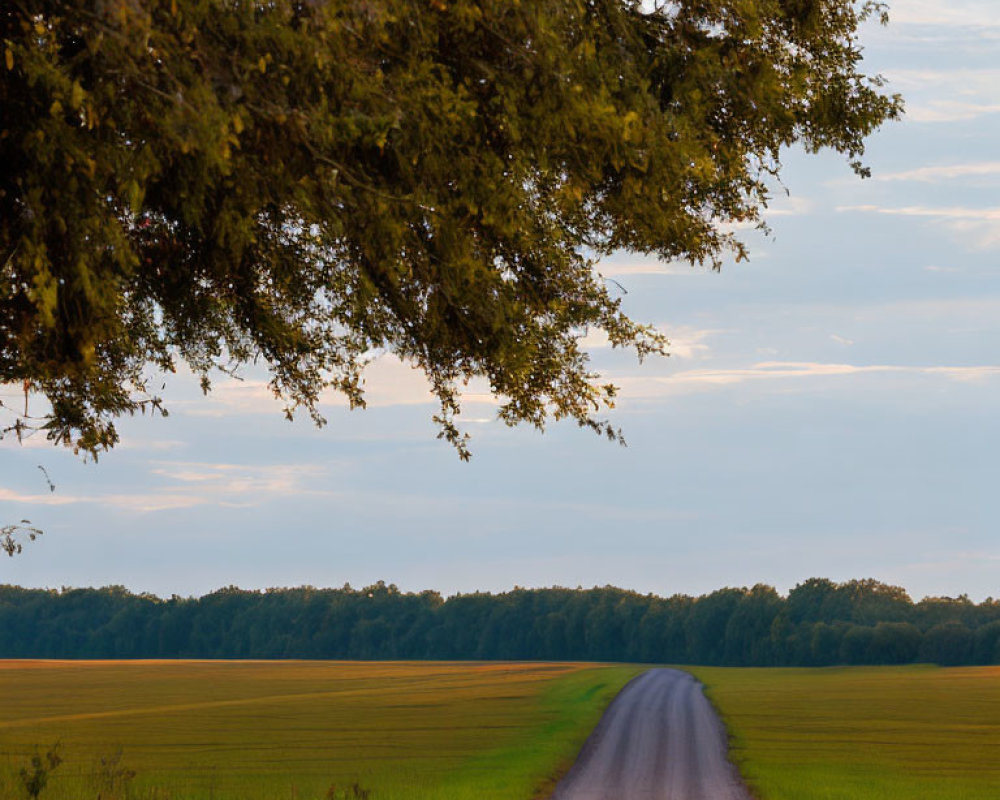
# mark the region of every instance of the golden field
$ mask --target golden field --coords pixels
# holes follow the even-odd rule
[[[0,796],[16,798],[25,791],[18,773],[36,749],[43,754],[57,741],[63,759],[39,797],[48,800],[119,800],[208,800],[307,800],[350,796],[354,785],[372,792],[372,800],[466,800],[524,800],[543,793],[571,762],[608,702],[642,667],[535,663],[136,661],[112,662],[0,661],[0,677],[6,688],[0,710]],[[113,770],[134,772],[136,777],[114,781]]]

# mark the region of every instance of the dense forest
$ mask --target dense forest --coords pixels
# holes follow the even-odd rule
[[[252,591],[229,587],[198,598],[161,597],[133,593],[121,587],[50,590],[0,586],[0,658],[513,659],[576,660],[727,665],[777,665],[894,664],[922,661],[948,665],[1000,663],[1000,599],[975,604],[967,598],[926,598],[915,604],[903,589],[867,579],[840,583],[814,578],[798,584],[785,598],[768,585],[722,589],[700,597],[646,595],[611,587],[587,589],[517,589],[504,593],[459,594],[446,599],[436,592],[406,593],[382,582],[362,589],[287,588]]]

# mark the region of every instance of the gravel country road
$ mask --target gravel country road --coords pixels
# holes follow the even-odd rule
[[[597,727],[585,743],[576,763],[556,788],[551,800],[752,800],[734,766],[728,761],[725,730],[703,693],[701,685],[687,673],[670,669],[651,669],[630,682],[609,706]]]

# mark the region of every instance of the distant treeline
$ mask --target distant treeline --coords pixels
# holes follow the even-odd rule
[[[700,597],[644,595],[611,587],[587,589],[517,589],[504,593],[459,594],[446,599],[436,592],[406,593],[382,582],[365,588],[318,589],[310,587],[253,591],[231,587],[197,598],[160,598],[146,594],[135,595],[123,588],[43,590],[0,585],[0,658],[211,658],[574,660],[732,665],[776,665],[895,664],[923,661],[949,665],[1000,663],[1000,600],[973,603],[967,598],[927,598],[915,604],[903,589],[869,579],[839,583],[812,578],[798,585],[784,598],[770,586],[722,589]]]

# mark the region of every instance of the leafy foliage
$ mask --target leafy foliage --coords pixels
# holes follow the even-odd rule
[[[164,409],[149,385],[151,369],[170,372],[182,361],[204,378],[260,358],[270,367],[274,393],[314,414],[322,392],[331,387],[363,406],[362,368],[375,353],[392,352],[424,370],[441,405],[440,432],[467,456],[456,422],[462,386],[475,377],[486,378],[508,424],[567,417],[614,438],[618,433],[594,416],[613,403],[614,389],[591,372],[578,340],[586,328],[604,329],[613,344],[646,355],[665,351],[663,336],[625,316],[590,260],[620,249],[718,265],[727,251],[746,252],[719,223],[759,222],[783,148],[795,142],[844,152],[860,174],[864,136],[901,110],[900,98],[882,95],[880,78],[861,74],[857,28],[863,19],[885,14],[881,3],[846,0],[675,0],[651,10],[637,0],[330,0],[12,0],[0,10],[0,108],[0,381],[45,394],[52,409],[33,422],[17,411],[13,432],[41,424],[50,439],[94,454],[116,443],[115,416]]]
[[[120,745],[110,751],[97,756],[91,779],[98,800],[129,800],[130,796],[129,788],[136,775],[136,771],[123,764],[124,749]]]
[[[37,800],[47,784],[51,774],[62,762],[62,758],[59,752],[59,747],[58,743],[48,749],[44,756],[37,751],[31,756],[29,766],[20,768],[19,775],[27,796],[32,800]]]
[[[23,541],[18,540],[25,537],[30,541],[34,541],[43,531],[31,525],[30,520],[21,520],[20,523],[0,526],[0,550],[11,557],[22,552],[23,548]]]
[[[643,595],[611,587],[577,590],[558,588],[458,595],[445,599],[435,592],[405,593],[381,582],[362,589],[274,589],[263,592],[226,588],[196,599],[131,594],[121,587],[56,591],[0,586],[0,658],[207,658],[563,660],[571,661],[685,663],[742,666],[862,664],[899,664],[922,660],[948,664],[1000,664],[1000,601],[989,599],[977,605],[966,598],[926,598],[914,604],[902,589],[870,580],[837,583],[810,578],[782,597],[772,587],[726,588],[700,597]],[[806,610],[801,602],[805,594],[821,600]]]
[[[370,800],[373,794],[371,790],[363,787],[356,780],[349,785],[344,787],[339,787],[335,785],[331,785],[326,795],[325,800]]]

